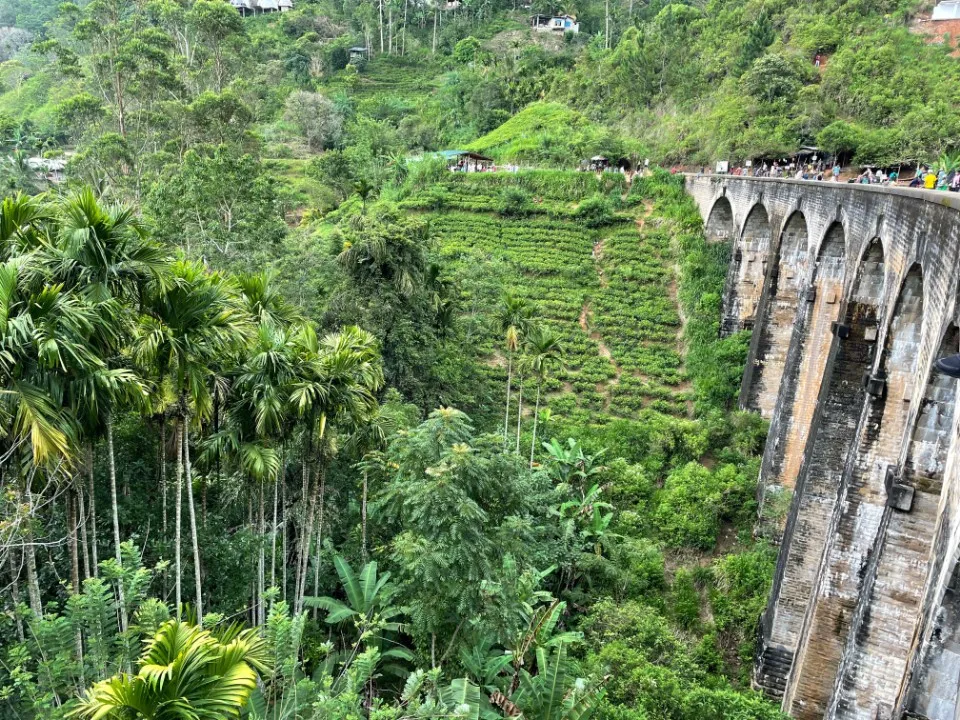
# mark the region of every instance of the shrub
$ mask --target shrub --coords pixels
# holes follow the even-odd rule
[[[669,608],[671,616],[678,626],[687,631],[694,631],[700,625],[700,597],[695,584],[693,575],[686,569],[682,568],[676,572],[670,591],[670,599]]]
[[[608,198],[602,195],[598,194],[586,199],[579,205],[573,216],[587,226],[593,228],[608,224],[613,221],[614,217]]]
[[[496,205],[497,211],[501,216],[508,217],[517,217],[525,215],[529,212],[531,199],[529,193],[518,187],[506,187],[498,194]]]

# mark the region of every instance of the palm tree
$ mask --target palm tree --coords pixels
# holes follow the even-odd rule
[[[500,328],[504,332],[508,363],[508,373],[506,393],[504,432],[504,445],[506,445],[509,428],[509,416],[514,355],[520,347],[523,336],[528,326],[533,314],[532,308],[526,299],[516,296],[508,292],[503,296],[499,316]]]
[[[131,208],[102,205],[88,188],[60,202],[57,208],[57,236],[55,245],[44,249],[43,260],[55,279],[80,290],[94,302],[102,302],[112,298],[128,300],[138,305],[146,285],[150,281],[161,281],[170,260],[162,247],[148,238],[146,230]]]
[[[353,186],[354,193],[360,197],[362,202],[362,214],[366,215],[366,207],[368,198],[375,188],[365,179],[362,178],[355,182]]]
[[[529,332],[527,339],[528,350],[530,357],[530,369],[536,380],[536,403],[534,415],[534,422],[530,453],[530,466],[533,467],[534,455],[536,443],[541,391],[544,379],[550,372],[562,366],[563,356],[563,350],[560,336],[552,331],[541,326],[536,326]]]
[[[170,380],[177,398],[177,445],[178,449],[175,524],[175,591],[178,610],[182,602],[181,581],[181,524],[182,492],[185,473],[194,565],[197,614],[202,619],[201,569],[189,449],[190,419],[200,421],[211,414],[212,404],[210,385],[216,363],[234,353],[245,339],[249,321],[224,279],[218,273],[207,273],[201,264],[180,259],[172,265],[168,286],[154,282],[145,300],[144,314],[140,319],[133,345],[134,358],[143,366],[154,368],[160,378]]]
[[[213,633],[182,621],[172,620],[163,624],[152,639],[148,640],[136,675],[123,673],[96,684],[85,693],[76,709],[69,712],[68,717],[96,720],[108,717],[135,717],[150,720],[189,720],[237,717],[256,687],[259,674],[266,672],[268,657],[265,641],[253,630],[243,630],[236,624]]]
[[[355,428],[367,420],[376,408],[375,392],[383,386],[383,370],[373,336],[357,327],[346,327],[341,332],[329,335],[320,344],[309,325],[305,327],[299,339],[301,354],[298,370],[300,375],[293,385],[291,402],[300,417],[304,431],[304,493],[310,497],[306,513],[294,605],[296,613],[302,611],[309,555],[312,546],[317,500],[323,493],[323,467],[316,481],[310,480],[318,474],[310,471],[324,456],[328,438],[328,424],[333,423],[344,429]]]
[[[121,366],[121,350],[132,333],[132,318],[124,302],[138,303],[148,282],[161,281],[167,259],[161,247],[148,239],[144,228],[130,208],[101,205],[91,190],[87,189],[60,202],[55,217],[55,243],[44,245],[39,255],[41,264],[46,268],[53,280],[78,291],[92,304],[101,319],[97,327],[103,330],[90,338],[90,343],[104,363],[81,376],[72,386],[77,415],[85,420],[84,426],[91,435],[102,427],[106,435],[115,557],[122,569],[121,543],[117,497],[113,429],[113,420],[117,408],[130,403],[144,404],[146,389],[133,372]],[[122,580],[119,585],[121,630],[125,632],[128,624]]]

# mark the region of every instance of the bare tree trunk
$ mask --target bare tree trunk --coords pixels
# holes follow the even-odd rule
[[[306,526],[304,534],[302,550],[302,564],[299,587],[296,598],[296,612],[302,612],[304,603],[310,555],[313,541],[313,532],[315,523],[318,494],[320,482],[314,481],[311,486],[310,498],[306,516]]]
[[[401,49],[400,54],[405,57],[405,52],[407,29],[407,24],[408,10],[409,0],[404,0],[404,4],[403,25],[401,43]]]
[[[98,577],[99,570],[98,549],[97,523],[95,481],[94,460],[93,448],[90,444],[87,449],[87,465],[89,488],[90,520],[91,536],[91,557],[93,577]]]
[[[35,553],[33,527],[33,504],[29,481],[25,488],[25,497],[27,505],[26,541],[24,547],[24,555],[27,571],[28,593],[30,607],[36,617],[42,617],[42,607]]]
[[[83,477],[81,472],[76,479],[77,485],[76,490],[77,494],[82,555],[84,574],[84,579],[92,577],[89,556],[89,549],[87,529],[87,514],[85,505]]]
[[[114,447],[113,434],[113,423],[112,414],[108,414],[106,420],[106,427],[111,504],[113,531],[116,559],[121,572],[123,566],[119,525]],[[117,584],[120,615],[120,632],[126,632],[128,627],[127,609],[125,600],[124,585],[125,581],[122,572]]]
[[[194,565],[195,587],[196,595],[195,600],[197,612],[198,624],[202,626],[203,616],[201,570],[195,506],[192,485],[192,478],[189,445],[189,419],[187,418],[184,424],[184,438],[183,447],[185,474],[185,480],[187,489],[189,517]]]
[[[610,13],[609,0],[605,0],[605,49],[610,49],[611,45],[610,38]]]
[[[363,471],[362,490],[361,519],[362,541],[362,558],[365,565],[368,557],[367,534],[367,512],[368,490],[368,472],[365,467]]]
[[[282,540],[282,551],[281,559],[283,591],[282,596],[284,601],[287,601],[288,576],[287,545],[287,536],[288,532],[287,519],[286,486],[285,481],[281,486],[281,524],[283,529]]]
[[[533,466],[537,432],[541,384],[538,380],[537,387],[536,400],[534,418],[533,435],[531,443],[530,462],[530,468],[534,467]]]
[[[167,480],[166,445],[166,417],[161,418],[161,436],[160,459],[162,507],[162,540],[165,542],[167,538],[168,524]]]
[[[516,438],[516,446],[515,450],[518,455],[520,451],[520,437],[522,414],[523,381],[522,375],[521,378],[518,393],[518,410],[517,415]]]
[[[313,597],[319,596],[319,570],[321,557],[323,525],[324,521],[325,485],[325,469],[322,468],[320,472],[319,507],[318,512],[319,516],[315,558],[314,572]],[[314,620],[318,615],[318,609],[314,607]]]
[[[175,599],[178,619],[181,615],[182,597],[182,571],[181,546],[183,474],[184,470],[183,461],[183,416],[177,418],[175,443],[177,455],[176,477],[174,547],[175,563]]]
[[[76,594],[80,593],[80,569],[78,539],[78,528],[75,493],[72,486],[67,490],[66,506],[67,522],[71,561],[71,580],[72,592]]]
[[[434,14],[434,21],[432,43],[432,54],[436,54],[437,34],[438,10],[435,9]]]
[[[273,506],[273,517],[271,535],[271,557],[270,584],[271,588],[276,587],[276,554],[278,521],[278,510],[279,484],[285,476],[285,470],[282,466],[280,476],[274,483]]]
[[[15,551],[12,547],[8,555],[9,567],[11,578],[11,597],[14,609],[18,608],[21,602],[19,587],[19,569],[17,566],[15,558]],[[25,638],[22,619],[19,613],[15,611],[15,622],[17,635],[19,642],[23,642]]]
[[[380,46],[380,53],[382,54],[384,51],[384,19],[383,4],[384,0],[378,0],[379,16],[379,24]]]
[[[264,483],[260,481],[259,486],[258,540],[259,549],[258,554],[257,589],[257,619],[258,625],[263,625],[265,619],[264,615],[265,569],[265,545],[266,539],[265,516],[265,502]]]
[[[504,430],[504,446],[506,446],[509,432],[509,415],[511,394],[512,372],[512,367],[513,353],[508,353],[508,374],[506,394],[505,419]]]
[[[300,530],[299,543],[297,550],[297,563],[293,601],[293,605],[295,613],[300,611],[301,607],[300,602],[302,578],[305,572],[306,562],[305,558],[309,549],[307,537],[307,530],[310,525],[312,513],[310,506],[310,487],[311,483],[309,457],[309,450],[304,452],[302,468],[302,490],[301,501],[303,512],[303,522]]]

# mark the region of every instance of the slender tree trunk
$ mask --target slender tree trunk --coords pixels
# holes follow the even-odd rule
[[[434,15],[433,35],[432,42],[432,54],[436,54],[437,35],[438,9],[437,11],[435,8]]]
[[[181,617],[182,597],[182,554],[181,550],[182,524],[182,508],[183,474],[184,470],[183,461],[183,419],[182,415],[177,418],[175,439],[177,456],[176,475],[175,508],[174,546],[175,566],[175,599],[177,611],[177,618]]]
[[[106,427],[109,475],[111,498],[111,506],[115,555],[119,567],[122,571],[123,566],[119,525],[114,447],[113,434],[113,421],[112,414],[108,414],[106,420]],[[120,631],[126,633],[128,626],[127,610],[125,600],[124,585],[125,581],[122,572],[117,584],[120,614]]]
[[[518,394],[518,407],[516,431],[516,445],[515,450],[518,455],[520,451],[520,437],[522,414],[523,383],[523,378],[521,376]]]
[[[89,555],[89,547],[87,529],[87,515],[84,497],[85,493],[84,491],[83,476],[81,472],[76,478],[77,486],[77,495],[79,515],[79,520],[83,566],[84,572],[83,579],[92,578]]]
[[[21,602],[19,587],[19,569],[17,566],[15,557],[16,553],[12,547],[8,555],[9,567],[11,578],[11,598],[14,609],[18,608]],[[17,636],[20,643],[24,641],[24,628],[21,616],[18,612],[14,612]]]
[[[541,383],[538,379],[535,408],[533,431],[533,435],[531,443],[530,462],[530,467],[533,468],[534,457],[537,434],[539,407],[541,388]]]
[[[90,444],[87,449],[87,467],[89,487],[90,520],[91,538],[91,552],[92,572],[94,578],[98,577],[99,571],[97,521],[95,484],[94,457],[93,448]]]
[[[404,5],[403,24],[401,40],[401,50],[400,52],[402,56],[405,56],[405,51],[407,30],[407,26],[408,10],[409,0],[404,0]]]
[[[368,556],[367,533],[367,512],[368,490],[368,472],[366,468],[363,470],[362,489],[361,520],[362,540],[362,555],[363,563],[366,564]]]
[[[258,596],[257,601],[257,621],[260,626],[264,625],[265,615],[264,597],[265,587],[265,570],[266,562],[265,553],[266,537],[265,514],[265,494],[264,483],[260,481],[259,486],[258,538],[258,544],[259,548],[258,555],[257,589]]]
[[[299,538],[299,546],[297,550],[297,566],[294,580],[295,584],[293,596],[293,605],[295,613],[300,611],[301,584],[302,578],[305,572],[306,558],[309,548],[307,537],[308,528],[311,522],[312,510],[310,506],[310,488],[311,480],[310,476],[309,449],[304,452],[302,467],[302,490],[301,501],[303,513],[303,520]]]
[[[319,596],[319,574],[322,546],[322,539],[324,519],[325,495],[325,469],[321,469],[320,473],[319,504],[318,512],[319,518],[317,525],[318,529],[317,534],[314,570],[313,597]],[[314,607],[314,618],[316,621],[318,614],[318,609]]]
[[[167,471],[166,462],[166,417],[161,418],[161,433],[160,462],[161,480],[160,478],[162,501],[162,541],[166,542],[168,529],[168,516],[167,479],[166,475]]]
[[[276,587],[276,548],[277,544],[278,512],[279,484],[284,476],[284,469],[282,466],[280,475],[274,483],[273,504],[273,516],[271,534],[271,557],[270,580],[270,588]]]
[[[306,525],[303,542],[302,565],[296,604],[296,612],[302,612],[303,608],[309,564],[309,560],[313,541],[313,533],[315,521],[319,487],[320,483],[315,480],[311,483],[312,487],[306,519]]]
[[[512,375],[512,364],[513,354],[508,352],[508,373],[506,397],[504,433],[504,446],[507,446],[510,423],[509,422]]]
[[[24,547],[24,557],[27,571],[28,593],[30,607],[36,617],[42,617],[42,606],[36,562],[33,527],[33,508],[32,495],[28,484],[25,489],[25,494],[27,505],[26,541]]]
[[[282,538],[281,562],[282,574],[283,592],[282,596],[285,603],[287,599],[288,575],[287,546],[287,536],[288,532],[287,521],[286,485],[285,481],[281,486],[281,523],[283,531]]]
[[[379,24],[380,46],[380,53],[382,54],[384,51],[384,19],[383,4],[384,0],[378,0],[379,16]]]
[[[608,49],[611,47],[610,36],[610,11],[609,0],[605,0],[605,48]]]
[[[79,594],[81,589],[80,580],[80,569],[78,539],[78,527],[76,505],[76,498],[74,490],[71,486],[67,492],[66,506],[67,514],[67,523],[71,561],[71,579],[72,593]]]
[[[187,489],[189,517],[191,533],[191,540],[193,553],[197,614],[198,622],[202,627],[203,615],[201,570],[195,506],[192,485],[192,477],[189,444],[189,417],[184,424],[184,441],[183,446],[185,473],[185,481]]]

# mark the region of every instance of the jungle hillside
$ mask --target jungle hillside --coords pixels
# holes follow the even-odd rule
[[[735,408],[750,334],[719,335],[720,308],[731,248],[706,242],[700,215],[670,165],[779,156],[810,144],[866,164],[931,160],[960,151],[958,64],[950,40],[919,32],[932,3],[898,0],[646,2],[581,0],[556,6],[495,0],[297,2],[286,12],[243,14],[224,0],[0,1],[0,719],[493,720],[775,720],[784,716],[750,686],[757,625],[770,589],[782,508],[755,501],[766,423]],[[580,32],[534,33],[531,14],[576,15]],[[577,170],[596,154],[621,160],[638,174]],[[495,172],[452,172],[463,152],[487,157]]]

